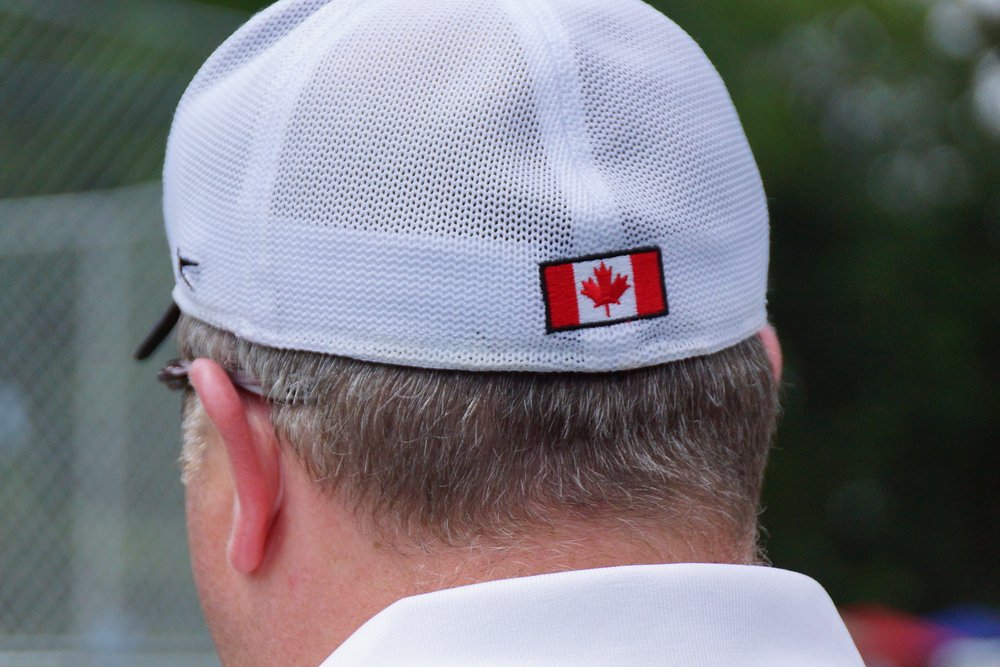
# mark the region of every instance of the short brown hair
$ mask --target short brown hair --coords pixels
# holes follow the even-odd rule
[[[634,370],[601,374],[476,372],[425,369],[369,363],[341,357],[259,346],[185,315],[178,331],[182,354],[190,358],[205,357],[258,378],[272,399],[272,418],[281,441],[296,452],[320,485],[347,498],[379,526],[422,540],[429,538],[456,545],[485,536],[511,536],[524,526],[569,514],[576,518],[619,517],[659,521],[708,521],[734,539],[755,541],[763,472],[778,410],[777,388],[763,345],[757,336],[714,354]]]

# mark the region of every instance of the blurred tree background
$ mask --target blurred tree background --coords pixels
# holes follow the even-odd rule
[[[808,573],[823,582],[839,605],[871,600],[919,613],[958,603],[1000,604],[1000,349],[1000,127],[1000,0],[654,0],[652,4],[681,25],[699,42],[726,79],[760,166],[772,214],[771,312],[786,351],[785,415],[769,472],[764,513],[767,552],[774,565]],[[164,145],[175,103],[200,63],[248,15],[270,3],[257,0],[0,0],[0,250],[20,245],[30,229],[40,250],[0,256],[0,307],[17,315],[0,322],[0,340],[8,354],[0,360],[0,543],[0,636],[55,634],[66,610],[60,589],[27,620],[22,606],[70,562],[93,537],[64,538],[57,523],[46,542],[22,531],[92,500],[86,492],[53,493],[66,478],[101,475],[78,466],[88,457],[61,447],[77,433],[51,403],[52,395],[74,401],[69,385],[53,378],[52,393],[33,376],[76,363],[78,350],[61,344],[95,317],[65,293],[59,301],[38,298],[39,285],[75,282],[78,260],[70,256],[59,274],[45,251],[48,231],[67,226],[63,217],[113,214],[90,200],[60,200],[51,220],[36,219],[31,197],[123,189],[117,215],[142,217],[154,229]],[[122,475],[131,485],[118,500],[140,510],[129,529],[106,544],[126,546],[130,564],[181,540],[180,490],[172,486],[153,496],[145,472],[175,456],[176,432],[156,426],[156,437],[172,443],[136,450]],[[162,624],[140,606],[177,589],[177,569],[151,575],[148,566],[120,564],[125,582],[123,608],[138,619],[116,630],[122,638]],[[129,388],[151,386],[150,368],[133,369],[124,354],[107,348],[98,380],[78,370],[89,388],[129,378],[121,387],[145,423],[125,427],[129,442],[142,442],[155,418],[148,397]],[[169,276],[160,239],[146,239],[122,283],[166,298]],[[163,303],[152,298],[127,314],[131,337],[154,319]],[[175,604],[178,636],[198,625],[192,593]],[[51,570],[31,570],[43,558],[54,559]],[[34,352],[35,359],[20,358],[14,343]],[[170,533],[154,521],[177,521]],[[83,568],[77,581],[103,570]]]
[[[728,82],[759,161],[772,212],[771,311],[787,351],[786,415],[773,458],[765,497],[768,552],[775,564],[817,575],[838,602],[877,601],[920,612],[960,601],[1000,602],[1000,432],[997,352],[1000,239],[1000,3],[945,0],[938,2],[776,2],[744,3],[666,2],[661,5],[701,42]]]

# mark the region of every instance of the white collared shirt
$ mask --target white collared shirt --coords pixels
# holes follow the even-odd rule
[[[654,665],[672,667],[864,667],[860,656],[830,598],[819,584],[804,575],[769,567],[707,564],[670,564],[603,568],[493,581],[401,599],[370,619],[319,667],[445,667],[564,666],[569,667]]]

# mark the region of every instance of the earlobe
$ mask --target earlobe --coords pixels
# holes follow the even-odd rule
[[[772,325],[769,323],[758,333],[764,346],[770,362],[773,376],[776,382],[780,384],[783,370],[783,357],[781,347],[775,330]]]
[[[224,448],[234,488],[234,504],[227,553],[229,564],[240,573],[250,574],[257,570],[263,561],[281,496],[281,475],[277,442],[270,419],[267,405],[261,399],[241,394],[222,367],[209,359],[197,359],[191,365],[190,378],[208,417],[216,428]]]

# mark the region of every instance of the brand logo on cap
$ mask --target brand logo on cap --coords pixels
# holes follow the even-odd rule
[[[642,248],[603,255],[595,255],[543,263],[540,268],[542,290],[546,306],[546,327],[548,333],[616,324],[623,322],[663,316],[669,314],[663,278],[661,250],[655,248]]]
[[[179,276],[190,289],[194,289],[185,270],[187,269],[196,269],[200,266],[200,262],[191,259],[187,257],[182,256],[179,247],[176,252],[177,260],[177,271]]]

